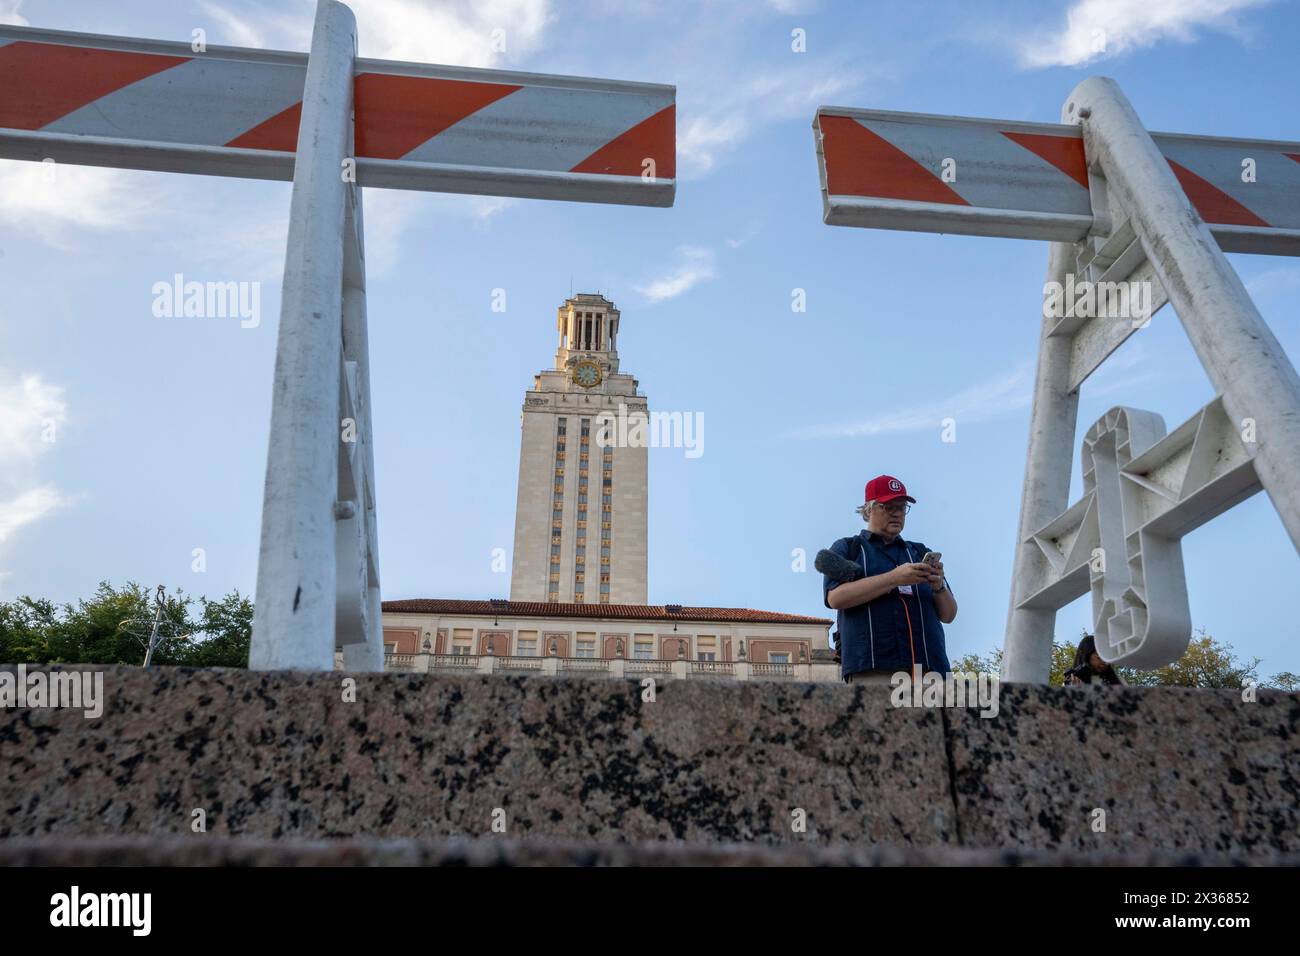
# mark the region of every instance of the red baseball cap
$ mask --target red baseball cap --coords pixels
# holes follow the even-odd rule
[[[873,500],[883,503],[899,498],[905,498],[908,502],[915,503],[915,499],[909,496],[903,483],[896,478],[888,475],[882,475],[869,480],[865,487],[865,501]]]

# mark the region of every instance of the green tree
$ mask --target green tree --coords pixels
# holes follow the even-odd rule
[[[38,663],[50,659],[49,639],[51,632],[57,621],[59,612],[55,605],[47,600],[21,597],[12,602],[0,602],[0,661],[15,663]]]
[[[254,608],[252,601],[235,590],[220,600],[200,599],[202,610],[197,632],[185,646],[184,658],[177,663],[198,667],[230,667],[247,668]]]
[[[976,672],[1000,674],[1004,651],[1000,648],[996,648],[986,655],[968,654],[952,662],[953,670],[959,672]],[[1067,642],[1053,642],[1049,679],[1049,683],[1055,686],[1061,686],[1064,681],[1064,674],[1072,665],[1077,646]]]
[[[1183,656],[1177,661],[1152,670],[1120,669],[1127,683],[1143,686],[1167,686],[1240,689],[1250,682],[1259,683],[1257,670],[1260,658],[1239,659],[1231,645],[1217,640],[1200,628],[1196,633]]]
[[[1066,641],[1062,642],[1053,641],[1049,676],[1049,685],[1058,687],[1063,686],[1065,681],[1065,673],[1074,666],[1074,660],[1077,653],[1077,644]]]
[[[1268,680],[1265,686],[1289,692],[1300,692],[1300,676],[1293,673],[1284,671],[1274,675]]]
[[[1180,660],[1156,669],[1142,670],[1121,667],[1117,670],[1128,684],[1139,686],[1171,686],[1209,688],[1241,688],[1251,681],[1260,684],[1257,672],[1260,658],[1240,659],[1231,645],[1217,640],[1200,627]],[[1049,681],[1052,686],[1064,686],[1064,673],[1074,666],[1078,643],[1053,641]],[[999,673],[1003,654],[1001,649],[995,649],[987,655],[968,654],[953,662],[953,670]],[[1260,685],[1292,692],[1300,691],[1300,676],[1290,672],[1280,672]]]
[[[1003,652],[1001,648],[995,648],[986,656],[970,653],[950,663],[954,672],[1000,674]]]
[[[48,600],[23,597],[11,602],[0,602],[0,661],[57,664],[91,663],[142,665],[157,607],[152,591],[131,581],[120,589],[102,581],[92,597],[58,607]],[[198,598],[199,614],[193,614],[195,600],[178,591],[164,600],[160,633],[163,639],[155,650],[154,662],[160,665],[247,667],[253,604],[236,590],[218,600]]]

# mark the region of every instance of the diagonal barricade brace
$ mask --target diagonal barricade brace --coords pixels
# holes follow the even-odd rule
[[[1089,167],[1082,130],[1076,125],[1015,122],[823,106],[814,119],[825,223],[836,225],[1076,242],[1094,230]],[[1300,143],[1153,133],[1149,135],[1195,208],[1225,251],[1300,255]],[[1251,161],[1251,182],[1243,181],[1243,158]]]
[[[671,207],[675,188],[675,92],[672,86],[359,59],[354,62],[357,173],[362,186]],[[308,67],[305,54],[212,46],[197,54],[186,44],[0,26],[0,157],[278,180],[292,180]]]
[[[1136,284],[1152,288],[1142,318],[1081,313],[1072,304],[1057,316],[1044,306],[1002,676],[1013,681],[1047,681],[1057,610],[1091,589],[1098,650],[1107,661],[1153,667],[1180,658],[1191,637],[1180,538],[1263,487],[1300,551],[1300,379],[1224,255],[1224,251],[1300,255],[1300,143],[1148,133],[1114,81],[1095,77],[1078,85],[1062,110],[1063,126],[823,107],[814,122],[825,221],[829,224],[1051,240],[1045,289]],[[1218,396],[1169,436],[1155,414],[1117,407],[1091,428],[1083,444],[1085,496],[1067,508],[1080,386],[1116,348],[1166,302],[1171,302]]]
[[[221,47],[196,51],[186,44],[0,26],[0,158],[293,181],[277,347],[250,667],[257,669],[331,669],[338,648],[349,670],[382,670],[383,656],[361,186],[668,207],[675,196],[675,89],[670,86],[359,59],[353,12],[335,0],[318,0],[310,55]]]
[[[1188,514],[1188,531],[1255,490],[1254,476],[1269,495],[1294,545],[1300,550],[1300,382],[1299,377],[1164,156],[1113,79],[1091,78],[1077,86],[1063,109],[1063,119],[1080,124],[1089,164],[1103,175],[1110,204],[1125,214],[1124,225],[1131,229],[1175,311],[1214,388],[1231,434],[1222,436],[1215,458],[1227,461],[1239,435],[1246,435],[1252,482],[1240,495],[1204,494],[1189,504],[1183,503],[1218,475],[1192,473],[1192,487],[1179,487],[1175,499]],[[1058,449],[1073,440],[1077,402],[1062,398],[1072,383],[1067,345],[1049,344],[1051,320],[1046,320],[1039,362],[1004,657],[1004,676],[1010,680],[1045,680],[1049,668],[1055,613],[1067,600],[1035,608],[1031,595],[1038,556],[1034,535],[1065,509],[1070,469],[1057,459]],[[1135,590],[1127,605],[1137,611],[1129,619],[1142,627],[1107,644],[1120,605],[1096,598],[1105,586],[1094,581],[1094,626],[1104,658],[1120,663],[1163,664],[1180,657],[1190,636],[1190,621],[1180,647],[1164,639],[1164,656],[1142,649],[1151,615],[1166,612],[1171,601],[1186,604],[1180,553],[1167,550],[1165,563],[1143,555],[1139,535],[1141,494],[1128,487],[1128,532],[1102,551],[1106,566],[1129,574],[1135,565],[1146,568],[1145,575],[1177,576],[1176,592],[1163,598],[1164,607],[1144,607],[1149,598]]]

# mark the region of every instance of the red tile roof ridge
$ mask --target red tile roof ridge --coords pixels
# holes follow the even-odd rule
[[[744,608],[681,606],[680,611],[669,611],[667,607],[676,605],[649,605],[566,603],[494,600],[417,598],[383,601],[382,610],[389,613],[422,613],[540,617],[573,617],[755,623],[832,625],[831,619]]]

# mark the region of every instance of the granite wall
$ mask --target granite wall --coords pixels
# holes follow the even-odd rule
[[[1236,692],[1004,685],[996,718],[965,708],[893,708],[888,688],[779,682],[662,681],[649,702],[639,682],[602,679],[425,674],[356,675],[353,702],[341,674],[210,670],[106,668],[103,716],[58,709],[0,709],[0,837],[200,837],[193,821],[202,818],[208,835],[305,840],[342,837],[526,841],[746,843],[843,847],[1052,849],[1075,854],[1228,853],[1256,858],[1300,851],[1300,695],[1264,692],[1248,704]]]

